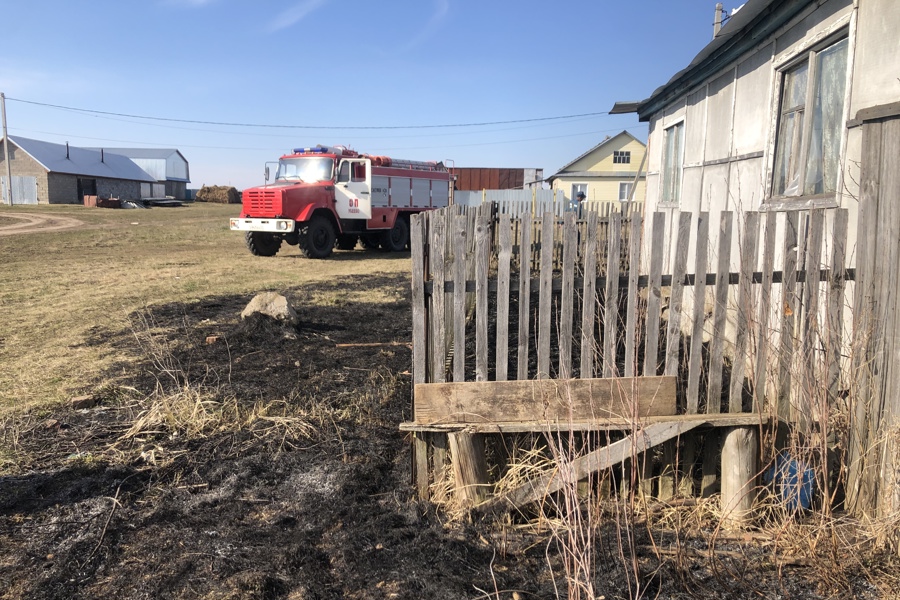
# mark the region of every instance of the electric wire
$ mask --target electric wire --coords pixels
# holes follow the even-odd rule
[[[7,97],[6,100],[32,105],[91,114],[102,115],[156,121],[220,126],[252,128],[287,129],[359,130],[382,130],[464,128],[564,120],[609,115],[608,111],[509,120],[448,124],[387,125],[362,126],[308,125],[259,124],[172,118],[140,115],[71,107],[16,98]]]

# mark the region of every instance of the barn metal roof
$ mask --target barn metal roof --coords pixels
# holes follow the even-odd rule
[[[147,182],[157,181],[127,157],[116,153],[69,146],[67,151],[66,145],[30,139],[17,136],[9,136],[12,142],[44,167],[48,172],[113,179]]]
[[[104,147],[105,152],[111,152],[133,158],[160,159],[168,159],[172,154],[177,154],[186,162],[186,160],[179,150],[172,148],[131,148],[109,147]],[[101,148],[90,148],[99,151]]]

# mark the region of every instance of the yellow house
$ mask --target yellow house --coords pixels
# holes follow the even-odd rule
[[[617,203],[628,200],[643,201],[645,194],[645,158],[646,145],[625,130],[618,134],[607,138],[563,167],[547,180],[553,190],[561,190],[568,199],[575,199],[577,192],[584,192],[588,205],[594,208],[606,203]]]

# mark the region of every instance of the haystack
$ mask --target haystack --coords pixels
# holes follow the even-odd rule
[[[204,202],[230,204],[239,204],[241,201],[241,195],[233,186],[204,186],[196,193],[195,201],[200,202]]]

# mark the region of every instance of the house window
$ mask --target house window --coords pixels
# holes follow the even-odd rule
[[[780,114],[776,143],[773,183],[773,196],[800,196],[832,193],[836,191],[843,123],[846,82],[848,42],[846,38],[820,50],[810,52],[801,63],[793,66],[783,74]]]
[[[661,202],[678,205],[680,201],[683,156],[684,148],[684,122],[682,121],[664,130],[664,151],[663,174]]]
[[[614,164],[630,164],[630,151],[613,151],[613,160]]]
[[[628,201],[632,191],[633,187],[633,182],[619,182],[619,190],[618,197],[619,201]]]

